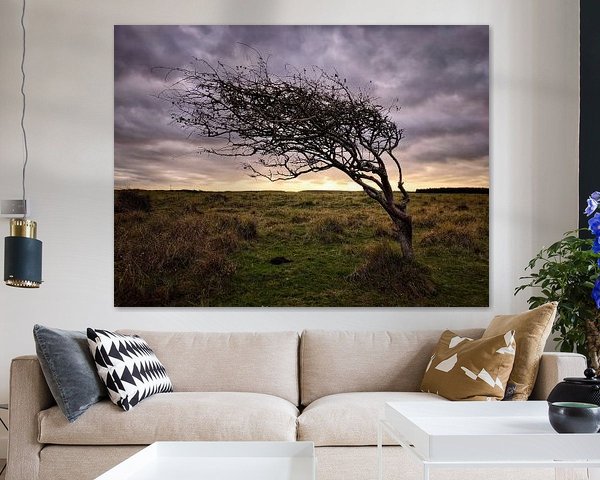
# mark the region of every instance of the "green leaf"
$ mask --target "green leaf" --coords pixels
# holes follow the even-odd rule
[[[579,238],[579,233],[584,229],[564,233],[563,238],[547,247],[542,248],[528,263],[524,270],[531,270],[530,275],[520,277],[521,284],[515,288],[514,295],[530,287],[539,288],[539,292],[530,296],[527,302],[531,309],[553,300],[559,301],[558,316],[552,330],[560,335],[555,338],[561,351],[570,352],[575,351],[587,354],[586,331],[585,320],[598,313],[590,296],[595,282],[600,276],[600,268],[597,262],[600,256],[591,250],[593,240],[586,238]]]

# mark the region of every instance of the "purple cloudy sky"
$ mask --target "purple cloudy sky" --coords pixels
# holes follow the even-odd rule
[[[393,115],[397,125],[406,132],[396,152],[403,164],[406,184],[409,189],[431,186],[489,186],[489,30],[484,26],[115,26],[115,188],[187,188],[207,190],[316,189],[360,189],[342,174],[330,171],[304,176],[292,181],[271,183],[265,179],[251,179],[240,168],[240,160],[195,153],[203,139],[189,136],[175,125],[170,125],[169,104],[155,97],[175,79],[165,80],[165,72],[151,68],[188,66],[194,58],[233,65],[246,64],[253,60],[253,53],[241,43],[249,45],[270,57],[269,64],[276,73],[283,73],[286,64],[298,67],[317,65],[327,70],[335,70],[352,85],[365,86],[372,80],[373,92],[384,106],[397,99],[401,110]]]

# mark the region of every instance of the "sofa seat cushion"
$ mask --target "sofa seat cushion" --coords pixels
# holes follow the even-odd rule
[[[158,441],[295,441],[298,409],[287,400],[271,395],[241,392],[177,392],[158,394],[146,399],[138,408],[125,412],[107,400],[98,403],[89,408],[76,422],[70,423],[56,406],[40,412],[38,416],[38,439],[40,443],[70,445],[146,445]]]
[[[313,441],[316,446],[368,446],[377,445],[377,434],[378,420],[383,417],[385,403],[393,401],[438,401],[442,402],[449,401],[435,394],[416,392],[357,392],[330,395],[314,401],[305,409],[298,419],[298,440]],[[398,443],[386,435],[383,440],[384,445],[397,445]]]

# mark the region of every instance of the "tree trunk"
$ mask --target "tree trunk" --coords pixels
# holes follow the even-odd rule
[[[396,238],[399,243],[404,257],[408,259],[414,258],[414,253],[412,243],[412,220],[411,216],[404,214],[402,217],[388,212],[394,224],[394,229],[396,236]]]
[[[414,254],[412,240],[413,235],[412,222],[412,218],[406,211],[409,198],[401,183],[399,184],[403,191],[403,200],[399,203],[395,203],[394,195],[386,176],[382,176],[384,188],[383,194],[379,194],[362,184],[363,188],[368,195],[379,203],[390,217],[394,225],[394,231],[396,239],[400,245],[403,256],[407,259],[414,259]]]
[[[586,320],[586,336],[588,356],[590,362],[590,366],[599,372],[600,336],[600,311],[598,311],[593,318]]]

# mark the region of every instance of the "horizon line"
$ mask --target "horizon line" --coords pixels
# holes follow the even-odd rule
[[[113,191],[139,190],[144,191],[165,191],[182,192],[221,193],[260,193],[264,192],[271,193],[291,193],[314,192],[334,192],[357,193],[364,193],[364,190],[317,189],[289,190],[272,189],[256,190],[210,190],[183,188],[176,189],[166,188],[120,188],[114,187]],[[417,190],[486,190],[490,191],[490,186],[459,186],[457,187],[428,187],[418,188],[415,190],[407,190],[408,193],[417,193]],[[394,193],[400,193],[400,190],[394,190]]]

